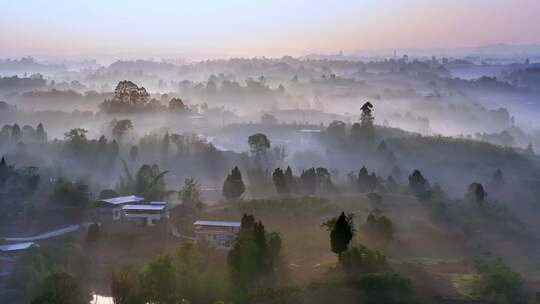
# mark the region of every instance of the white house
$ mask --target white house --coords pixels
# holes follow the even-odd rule
[[[165,202],[151,202],[143,204],[127,204],[122,207],[122,220],[128,222],[137,222],[143,224],[147,226],[155,226],[159,222],[165,220],[169,217],[166,204]]]
[[[94,205],[95,209],[95,216],[101,221],[119,221],[122,217],[122,207],[127,204],[139,203],[145,199],[134,195],[124,196],[111,198],[107,199],[103,199],[96,201]]]
[[[200,220],[193,223],[197,242],[201,241],[206,242],[213,246],[220,247],[230,247],[235,238],[239,231],[241,226],[241,222],[217,221],[210,221]]]

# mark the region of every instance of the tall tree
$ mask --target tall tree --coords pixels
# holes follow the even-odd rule
[[[236,199],[240,197],[245,191],[245,185],[242,179],[241,173],[238,167],[234,167],[231,172],[227,177],[223,184],[222,193],[225,198],[230,199]]]
[[[275,187],[278,194],[288,194],[290,191],[287,182],[286,177],[282,169],[280,168],[276,168],[273,173],[272,175],[272,179]]]
[[[36,130],[36,141],[42,143],[46,142],[47,140],[47,133],[45,132],[43,124],[40,122],[37,127]]]
[[[485,201],[485,199],[487,195],[486,191],[484,189],[483,185],[479,183],[474,182],[469,185],[468,190],[466,196],[467,199],[479,205],[480,206],[482,206]]]
[[[419,170],[414,170],[412,174],[409,177],[409,186],[413,193],[418,194],[422,194],[426,192],[428,190],[429,186],[428,181],[427,181]]]
[[[340,259],[342,254],[348,249],[348,246],[353,237],[354,231],[354,225],[351,217],[347,217],[343,211],[340,216],[336,220],[331,220],[323,224],[325,226],[330,230],[330,243],[332,252],[336,253]]]

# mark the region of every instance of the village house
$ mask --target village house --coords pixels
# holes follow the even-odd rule
[[[234,240],[240,229],[241,223],[239,222],[217,221],[212,221],[200,220],[193,223],[197,242],[207,242],[210,246],[227,248],[231,246]]]
[[[139,223],[148,226],[155,226],[159,222],[168,219],[169,216],[166,204],[166,202],[153,201],[148,203],[140,204],[127,204],[122,207],[122,220],[125,222],[130,222]]]
[[[105,199],[98,200],[94,204],[94,215],[98,221],[107,223],[108,222],[118,221],[122,219],[122,209],[124,205],[129,204],[138,203],[144,200],[144,198],[133,195],[128,196],[124,196]]]

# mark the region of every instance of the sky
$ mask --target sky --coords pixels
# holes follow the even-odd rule
[[[0,0],[0,57],[13,56],[65,56],[109,54],[169,55],[187,53],[218,53],[234,55],[272,56],[293,55],[366,49],[447,48],[470,47],[501,43],[516,44],[540,44],[540,28],[537,15],[540,10],[540,0],[276,0],[272,1],[262,0],[148,0]]]

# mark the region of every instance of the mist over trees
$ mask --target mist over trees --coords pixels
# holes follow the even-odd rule
[[[51,64],[28,58],[0,61],[0,277],[0,303],[88,303],[94,294],[111,298],[116,303],[528,303],[538,290],[537,240],[540,188],[540,130],[536,122],[538,90],[535,80],[536,62],[482,61],[475,57],[459,58],[404,55],[382,58],[359,58],[348,54],[271,58],[235,58],[188,62],[181,60],[120,60],[105,66],[92,61],[80,64],[85,68],[72,70],[73,63]],[[150,210],[160,210],[160,220],[136,221]],[[105,208],[120,197],[136,200]],[[24,249],[8,251],[15,242]]]

